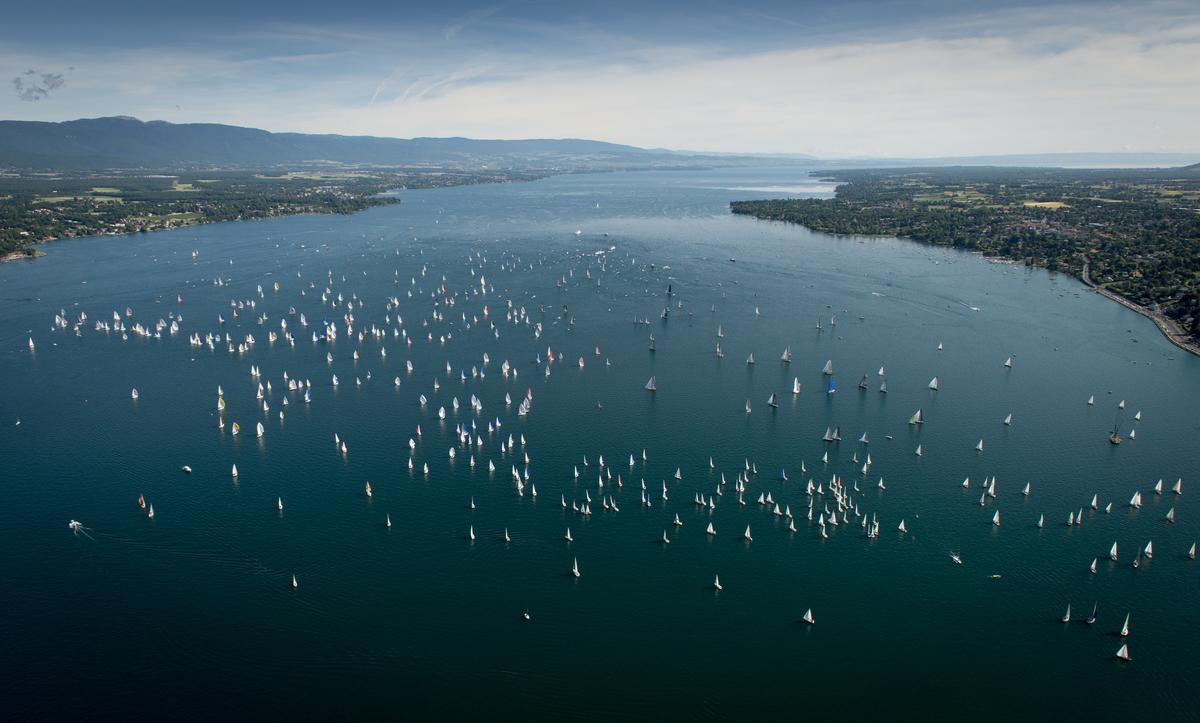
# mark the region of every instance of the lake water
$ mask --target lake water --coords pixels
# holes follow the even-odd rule
[[[402,192],[403,204],[343,217],[309,216],[48,244],[44,259],[0,266],[0,360],[6,385],[0,423],[0,593],[5,659],[0,698],[3,718],[159,718],[696,717],[798,716],[901,719],[1196,719],[1200,570],[1185,554],[1199,534],[1200,361],[1169,345],[1149,322],[1064,277],[893,239],[836,238],[728,213],[729,200],[831,190],[798,168],[571,175],[530,183]],[[826,486],[840,474],[862,514],[879,518],[881,535],[868,540],[856,516],[819,536],[818,515],[836,503],[826,489],[808,521],[807,479]],[[155,340],[93,328],[129,307],[128,327],[182,314],[181,333]],[[244,354],[188,345],[189,334],[256,338]],[[517,494],[510,472],[526,455],[538,496]],[[351,295],[355,334],[377,324],[389,335],[360,342],[344,332]],[[794,513],[796,530],[755,500],[765,491]],[[1125,613],[1132,612],[1129,664],[1114,660]],[[283,373],[311,381],[311,404],[285,388]],[[475,421],[483,446],[458,444],[455,425]],[[755,465],[741,506],[732,487],[747,461]],[[261,412],[250,366],[260,367],[270,412]],[[60,309],[71,322],[87,312],[79,333],[51,328]],[[728,482],[711,512],[692,503],[715,492],[723,472]],[[337,340],[312,342],[324,319],[339,325]],[[297,343],[266,340],[284,318]],[[412,345],[394,336],[393,295]],[[980,507],[983,478],[995,475],[998,494]],[[1155,555],[1133,570],[1133,554],[1152,539]],[[825,361],[833,360],[839,391],[826,395]],[[603,455],[613,477],[598,488],[598,456]],[[320,301],[325,287],[345,298],[338,309]],[[840,445],[821,441],[827,426],[841,427]],[[505,321],[508,301],[532,323]],[[1115,448],[1106,439],[1115,422],[1127,439]],[[156,509],[151,521],[135,503],[140,494]],[[563,357],[545,377],[547,347]],[[528,416],[516,412],[526,390],[533,392]],[[590,517],[569,508],[591,495]],[[1083,508],[1083,525],[1067,527],[1068,514]],[[231,300],[256,301],[234,316]],[[1099,603],[1097,624],[1079,623]],[[928,423],[905,423],[921,407]],[[1058,622],[1069,602],[1076,621]]]

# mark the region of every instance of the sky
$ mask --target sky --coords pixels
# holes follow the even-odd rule
[[[0,30],[0,119],[56,121],[114,115],[178,122],[216,122],[282,131],[406,137],[589,138],[646,147],[728,152],[801,153],[827,157],[915,157],[1044,152],[1200,152],[1200,0],[1125,2],[1040,2],[735,0],[570,2],[566,0],[330,2],[302,0],[207,0],[202,3],[68,0],[54,3],[13,3]]]

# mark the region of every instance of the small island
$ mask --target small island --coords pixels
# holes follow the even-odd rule
[[[977,251],[987,256],[1069,273],[1105,295],[1151,318],[1172,343],[1200,355],[1200,165],[1169,169],[1085,169],[970,167],[836,170],[812,173],[838,182],[835,198],[736,201],[729,204],[733,213],[798,224],[822,233],[895,236],[930,244]]]

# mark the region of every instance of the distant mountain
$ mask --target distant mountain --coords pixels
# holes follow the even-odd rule
[[[177,124],[118,116],[61,122],[0,121],[0,166],[72,170],[123,168],[230,167],[255,168],[328,162],[383,165],[486,165],[560,167],[644,165],[668,165],[679,161],[676,155],[605,142],[574,139],[482,140],[463,138],[422,138],[404,139],[380,137],[275,133],[257,129],[217,124]]]

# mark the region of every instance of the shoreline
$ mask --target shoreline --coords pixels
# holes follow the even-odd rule
[[[1080,276],[1067,271],[1057,271],[1080,281],[1092,291],[1105,297],[1151,320],[1163,336],[1172,344],[1182,350],[1200,357],[1200,343],[1188,334],[1173,320],[1160,313],[1135,303],[1118,294],[1096,284],[1089,278],[1089,265],[1086,261]],[[735,211],[735,215],[743,215],[758,221],[769,221],[799,226],[811,232],[844,237],[862,236],[876,238],[893,238],[927,246],[939,246],[915,238],[897,235],[861,234],[847,234],[813,228],[804,224],[781,219],[765,218],[748,213],[739,214]],[[990,263],[1026,266],[1032,268],[1046,268],[1028,264],[1024,260],[995,256],[987,256],[977,251],[966,251],[977,254]]]
[[[1080,279],[1085,285],[1095,292],[1151,320],[1166,339],[1178,348],[1200,357],[1200,344],[1196,343],[1177,323],[1160,313],[1133,302],[1118,294],[1096,284],[1090,279],[1089,270],[1089,263],[1085,262]]]
[[[7,263],[25,260],[30,260],[42,257],[47,254],[44,252],[33,247],[30,254],[20,250],[11,252],[0,257],[0,263]]]

